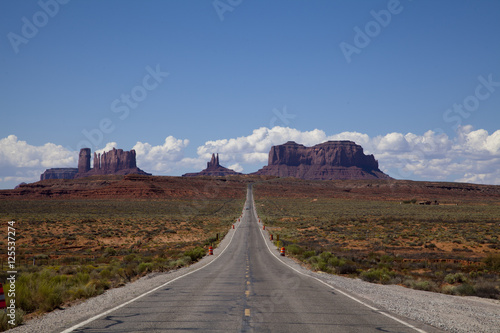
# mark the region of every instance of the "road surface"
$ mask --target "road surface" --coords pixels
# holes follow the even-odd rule
[[[217,257],[202,268],[192,271],[187,275],[172,281],[149,294],[101,316],[69,328],[65,332],[193,332],[368,332],[437,332],[434,328],[391,315],[370,307],[336,289],[331,288],[321,281],[302,274],[286,265],[266,239],[267,233],[262,228],[255,213],[251,186],[249,186],[246,202],[241,221],[235,224],[236,229],[226,236],[232,238],[228,246]]]

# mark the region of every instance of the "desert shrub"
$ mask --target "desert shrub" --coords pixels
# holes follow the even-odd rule
[[[339,274],[353,274],[357,273],[357,267],[353,264],[345,263],[345,264],[340,266],[336,268],[336,272]]]
[[[153,270],[153,263],[147,263],[143,262],[138,265],[138,272],[141,274],[154,271]]]
[[[109,247],[104,250],[104,256],[115,256],[117,254],[117,250],[113,248]]]
[[[110,287],[110,282],[106,280],[102,279],[92,279],[94,280],[90,280],[85,286],[85,287],[90,289],[91,290],[95,290],[96,295],[101,293],[105,290],[109,289]]]
[[[328,267],[326,262],[320,257],[322,256],[313,256],[308,259],[308,261],[311,265],[314,270],[322,271],[326,272]]]
[[[444,285],[441,289],[441,293],[452,295],[453,293],[453,291],[455,287],[451,285]]]
[[[204,245],[207,246],[212,245],[212,244],[217,242],[217,238],[218,237],[214,236],[209,238],[205,241]]]
[[[328,264],[333,267],[337,267],[345,265],[346,263],[345,259],[339,258],[334,256],[328,259]]]
[[[180,259],[170,261],[168,265],[170,269],[171,268],[178,268],[183,267],[187,265],[191,262],[191,257],[187,256],[183,256],[185,257],[179,258]]]
[[[480,297],[496,299],[500,299],[500,283],[498,282],[486,281],[479,281],[474,285],[475,295]]]
[[[295,244],[291,244],[287,246],[286,251],[289,253],[293,255],[299,255],[303,253],[304,253],[304,249],[299,246]]]
[[[483,261],[489,269],[496,271],[500,271],[500,254],[490,254],[485,258],[484,257]]]
[[[475,294],[475,292],[474,288],[471,284],[467,283],[464,283],[460,285],[453,288],[454,294],[455,294],[463,296],[471,296]]]
[[[314,251],[306,251],[303,253],[303,257],[306,259],[316,255],[316,252]]]
[[[197,247],[185,252],[185,255],[190,257],[191,261],[195,262],[204,257],[206,253],[205,249],[201,247]]]
[[[133,254],[130,254],[124,257],[124,262],[129,263],[131,263],[137,259],[137,255],[132,253]]]
[[[334,256],[329,252],[322,252],[320,255],[321,259],[326,262],[327,261]]]
[[[371,269],[367,271],[362,272],[360,275],[361,279],[365,281],[372,282],[376,282],[384,284],[388,284],[395,275],[395,273],[390,271],[386,268],[379,268],[377,269]]]
[[[449,274],[445,276],[444,281],[449,284],[462,283],[468,282],[468,280],[464,273],[456,273],[454,274]]]
[[[100,272],[99,271],[99,276],[103,279],[110,279],[112,275],[111,269],[108,267],[104,269]]]
[[[411,278],[410,278],[403,280],[403,284],[408,287],[413,289],[427,291],[438,291],[438,287],[437,286],[434,282],[426,280],[415,280]]]
[[[24,317],[25,313],[22,309],[16,308],[15,313],[14,326],[8,323],[11,319],[12,318],[8,317],[6,312],[2,311],[0,311],[0,331],[5,331],[11,328],[21,325],[24,321]]]

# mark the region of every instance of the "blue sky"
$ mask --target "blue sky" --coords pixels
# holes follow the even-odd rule
[[[47,167],[75,167],[77,150],[85,145],[95,150],[115,148],[136,149],[139,167],[154,174],[175,175],[201,170],[213,151],[221,153],[222,164],[244,172],[252,172],[267,164],[267,153],[272,145],[292,140],[311,145],[330,139],[353,139],[379,160],[381,169],[393,177],[418,180],[442,180],[500,184],[500,1],[275,1],[253,0],[162,1],[2,0],[0,4],[0,188],[11,188],[22,181],[34,182]]]

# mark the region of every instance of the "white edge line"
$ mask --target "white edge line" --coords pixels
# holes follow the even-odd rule
[[[106,311],[92,317],[69,328],[60,333],[69,333],[80,327],[85,325],[97,319],[117,310],[145,296],[158,290],[159,289],[164,287],[173,282],[205,268],[214,262],[224,253],[231,243],[236,231],[239,227],[240,222],[235,222],[235,230],[232,234],[228,244],[214,259],[205,265],[192,271],[173,279],[138,296],[128,301]]]
[[[374,311],[394,320],[404,325],[421,333],[425,333],[427,332],[414,326],[402,320],[382,311],[381,309],[378,309],[350,295],[338,289],[318,278],[304,273],[296,269],[283,261],[274,253],[270,247],[264,234],[266,231],[259,228],[265,244],[272,256],[276,258],[280,262],[284,265],[288,267],[298,273],[304,276],[314,279],[335,291],[363,305]],[[258,216],[255,211],[255,216]],[[255,204],[253,204],[254,208],[255,210]],[[252,200],[253,202],[253,195]]]

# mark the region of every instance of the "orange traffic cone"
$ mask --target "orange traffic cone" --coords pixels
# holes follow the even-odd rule
[[[263,230],[265,230],[265,225],[263,225]]]
[[[273,238],[273,235],[271,233],[270,235],[270,239],[272,242]]]
[[[209,246],[209,255],[213,255],[213,247],[211,246]]]
[[[283,247],[282,246],[280,254],[281,256],[285,256],[285,248]]]
[[[234,224],[232,225],[232,229],[235,229]]]

